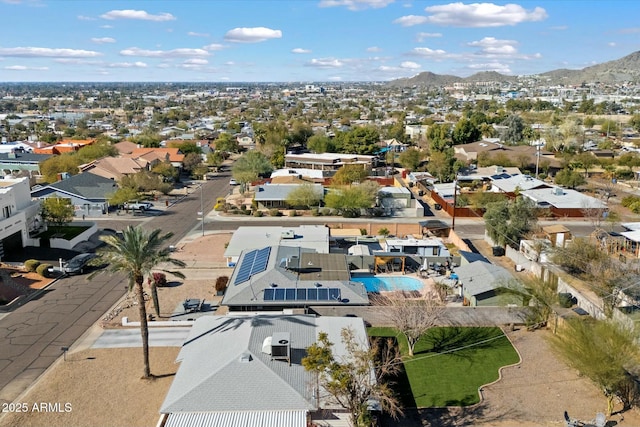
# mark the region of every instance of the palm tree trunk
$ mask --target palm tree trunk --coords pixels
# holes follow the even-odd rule
[[[151,289],[152,296],[155,312],[157,317],[160,317],[160,308],[158,295],[156,282],[152,280],[150,285]]]
[[[143,378],[146,379],[151,378],[149,355],[149,341],[148,343],[149,334],[146,309],[144,298],[143,283],[143,276],[137,274],[135,277],[136,294],[139,308],[140,323],[142,342],[144,362],[144,374]]]

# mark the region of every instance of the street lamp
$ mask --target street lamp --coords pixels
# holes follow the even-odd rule
[[[201,183],[200,186],[200,212],[198,212],[199,217],[200,215],[201,223],[201,228],[202,236],[204,236],[204,221],[203,202],[203,183]]]

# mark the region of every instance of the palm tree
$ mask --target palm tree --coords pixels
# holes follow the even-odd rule
[[[101,237],[107,246],[96,251],[98,256],[93,263],[108,263],[108,267],[101,271],[106,271],[114,273],[125,273],[129,280],[129,291],[135,289],[139,310],[144,360],[144,379],[151,378],[149,359],[148,330],[147,316],[143,290],[144,277],[149,274],[158,264],[169,263],[183,268],[186,264],[182,261],[171,258],[169,248],[162,245],[174,234],[172,232],[160,236],[161,230],[157,229],[149,233],[140,227],[128,226],[123,232],[121,237],[110,235]],[[182,272],[161,270],[180,278],[184,278]]]

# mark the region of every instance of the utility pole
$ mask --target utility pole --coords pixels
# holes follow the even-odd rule
[[[200,186],[200,212],[198,212],[198,215],[200,215],[201,223],[201,228],[202,236],[204,236],[204,221],[203,202],[203,183],[201,183]]]
[[[457,175],[456,178],[453,183],[454,185],[454,194],[453,203],[452,222],[452,230],[455,230],[456,209],[457,199]]]

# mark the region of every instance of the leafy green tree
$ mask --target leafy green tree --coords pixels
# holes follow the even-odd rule
[[[114,146],[109,143],[105,142],[96,142],[94,143],[83,147],[74,155],[78,157],[79,164],[86,163],[105,157],[114,157],[118,155],[118,151]]]
[[[507,127],[501,133],[501,139],[506,142],[516,144],[523,140],[523,135],[524,123],[521,117],[515,114],[510,114],[502,123],[502,125]]]
[[[640,157],[637,153],[629,152],[630,153],[625,153],[621,155],[618,159],[618,165],[623,167],[627,167],[631,172],[634,167],[640,166]]]
[[[219,151],[215,151],[215,152],[207,154],[207,164],[212,167],[217,171],[222,165],[224,161],[225,160],[223,155]]]
[[[446,124],[434,124],[429,126],[427,130],[426,136],[429,143],[429,149],[432,155],[436,152],[444,152],[452,146],[451,133],[451,129],[450,125]]]
[[[398,400],[389,386],[385,381],[388,377],[396,375],[400,371],[401,361],[396,346],[389,342],[383,347],[380,341],[374,341],[372,348],[359,343],[352,329],[346,328],[341,331],[342,346],[345,350],[345,355],[335,355],[333,348],[334,344],[330,342],[327,333],[319,332],[318,341],[307,348],[307,356],[302,359],[302,367],[316,375],[316,395],[320,394],[320,389],[326,391],[334,402],[349,412],[351,427],[365,427],[370,426],[372,421],[368,409],[369,400],[373,399],[380,402],[382,409],[394,417],[403,414]]]
[[[555,177],[555,183],[569,188],[574,189],[579,186],[585,184],[586,181],[583,175],[579,173],[568,168],[565,168],[557,173]]]
[[[597,163],[596,158],[589,152],[582,152],[573,157],[573,164],[574,168],[578,167],[584,169],[585,173],[585,178],[588,178],[588,171],[591,167]]]
[[[138,144],[145,148],[160,147],[160,143],[163,139],[158,133],[150,129],[146,129],[140,134],[130,138],[130,141],[136,144]]]
[[[369,174],[367,170],[361,165],[354,164],[352,165],[348,164],[342,166],[335,174],[332,179],[332,184],[339,185],[350,185],[355,182],[362,182],[366,179]]]
[[[532,231],[536,223],[536,210],[534,204],[530,199],[523,197],[517,197],[512,200],[504,200],[488,204],[484,215],[485,225],[488,234],[495,243],[501,246],[508,245],[517,249],[522,238]]]
[[[592,129],[596,123],[595,124],[595,120],[590,116],[588,116],[584,118],[583,123],[584,127],[588,129]]]
[[[399,162],[402,167],[410,170],[415,171],[420,165],[422,161],[423,157],[423,153],[415,147],[411,147],[403,151],[399,156]]]
[[[49,183],[57,182],[59,173],[67,172],[72,175],[76,175],[79,171],[78,167],[80,163],[78,158],[70,153],[65,153],[60,155],[51,157],[40,163],[40,171],[43,176],[45,181]]]
[[[202,148],[198,146],[195,142],[187,142],[175,143],[169,142],[168,146],[171,147],[179,148],[180,152],[181,152],[185,155],[188,155],[190,153],[202,154]]]
[[[185,170],[189,172],[192,172],[196,167],[201,165],[202,163],[202,156],[198,153],[192,152],[187,153],[184,158],[182,163]]]
[[[140,195],[134,188],[128,187],[119,188],[119,189],[108,197],[108,201],[109,205],[114,206],[119,206],[123,205],[128,202],[140,199]]]
[[[70,199],[55,197],[48,197],[41,200],[41,216],[46,223],[51,225],[62,226],[72,221],[74,214],[74,207],[72,204]]]
[[[452,132],[452,140],[454,145],[465,144],[477,141],[480,139],[481,133],[478,127],[470,120],[465,118],[461,118],[456,124]]]
[[[325,197],[325,206],[335,209],[345,217],[359,217],[361,209],[365,209],[373,207],[376,201],[379,189],[379,185],[372,181],[366,181],[362,183],[348,187],[333,187]]]
[[[431,153],[427,167],[427,171],[434,176],[438,178],[440,182],[446,182],[452,180],[455,176],[455,171],[454,166],[456,161],[453,155],[452,149],[442,152],[436,151]]]
[[[379,149],[377,144],[380,140],[380,136],[378,130],[373,127],[358,127],[347,132],[341,133],[336,136],[336,142],[339,152],[343,153],[358,154],[363,154],[368,155],[376,153]]]
[[[128,277],[129,293],[135,288],[135,292],[138,304],[144,361],[144,379],[152,379],[149,360],[149,336],[146,306],[143,287],[144,277],[149,275],[154,268],[161,264],[167,263],[182,268],[186,265],[183,261],[172,258],[166,242],[173,236],[172,232],[161,235],[161,230],[157,229],[151,232],[147,232],[141,227],[128,226],[122,233],[122,237],[109,235],[101,236],[101,240],[106,243],[105,247],[98,249],[95,263],[109,265],[103,270],[99,270],[89,276],[89,280],[100,272],[123,273]],[[179,271],[161,270],[180,278],[184,278],[183,274]],[[156,306],[156,311],[159,312],[159,306]]]
[[[308,209],[319,205],[323,195],[321,192],[323,190],[316,188],[312,183],[306,183],[300,185],[288,194],[286,200],[286,204],[294,208],[299,207],[304,207]]]
[[[625,410],[630,408],[637,395],[637,385],[633,376],[630,372],[640,361],[640,350],[637,344],[638,335],[635,328],[624,327],[615,322],[590,319],[568,318],[556,334],[551,336],[550,343],[553,350],[562,357],[567,364],[591,380],[602,389],[607,399],[607,415],[610,416],[614,408],[614,399],[618,397],[622,402]]]
[[[232,175],[235,180],[243,186],[255,180],[260,176],[272,172],[273,167],[268,158],[262,153],[255,150],[251,150],[238,158],[232,168]]]
[[[167,160],[157,164],[152,168],[151,172],[160,176],[164,182],[172,182],[176,180],[178,176],[178,170]]]
[[[322,135],[313,135],[306,141],[307,149],[311,151],[316,153],[335,152],[336,148],[333,140],[326,136]]]
[[[237,140],[227,133],[221,133],[218,137],[214,142],[216,151],[226,152],[231,153],[237,153],[241,150],[238,143]]]

